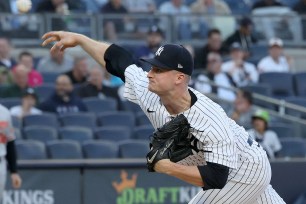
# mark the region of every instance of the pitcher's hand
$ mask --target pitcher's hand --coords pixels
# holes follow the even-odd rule
[[[51,51],[51,52],[60,51],[58,50],[63,51],[67,48],[72,47],[79,45],[79,39],[80,39],[82,35],[76,33],[61,31],[52,31],[47,33],[42,36],[42,40],[44,40],[42,44],[42,46],[45,46],[53,42],[57,42],[52,46]]]

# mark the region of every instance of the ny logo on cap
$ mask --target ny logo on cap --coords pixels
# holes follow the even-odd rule
[[[160,56],[160,55],[164,49],[163,45],[162,47],[161,47],[157,50],[155,54],[156,56]]]

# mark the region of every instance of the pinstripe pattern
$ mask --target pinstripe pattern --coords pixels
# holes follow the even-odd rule
[[[183,165],[205,165],[206,161],[221,164],[230,167],[230,171],[227,183],[223,189],[216,189],[199,192],[190,202],[190,204],[210,203],[253,203],[261,198],[264,203],[284,203],[281,199],[269,184],[271,177],[271,168],[265,152],[254,140],[252,145],[248,143],[249,135],[245,130],[228,117],[222,108],[204,95],[193,89],[189,88],[196,96],[197,100],[191,108],[182,113],[185,115],[191,126],[190,135],[197,139],[197,148],[202,150],[178,162]],[[131,65],[125,71],[125,91],[124,95],[127,99],[140,105],[140,106],[151,122],[155,129],[160,127],[165,123],[170,120],[172,116],[168,112],[161,102],[158,96],[148,90],[148,84],[147,73],[135,65]]]

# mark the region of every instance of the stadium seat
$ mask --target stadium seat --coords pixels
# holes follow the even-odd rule
[[[45,126],[28,126],[30,127],[25,127],[23,130],[24,135],[24,139],[27,139],[39,141],[45,143],[49,142],[50,141],[58,139],[57,132],[58,131],[54,128]]]
[[[283,157],[290,157],[288,158],[297,157],[304,157],[306,156],[306,152],[305,141],[301,138],[281,138],[280,141],[282,145],[282,148],[280,152],[280,156]]]
[[[95,128],[96,126],[96,118],[95,114],[91,113],[68,113],[70,114],[65,114],[60,116],[59,119],[63,127],[64,126],[76,126],[90,128]]]
[[[272,93],[271,88],[269,85],[265,84],[252,84],[245,86],[241,87],[242,90],[248,91],[252,93],[252,94],[254,93],[262,95],[271,97]],[[277,106],[271,103],[269,103],[265,101],[255,98],[253,94],[253,104],[254,104],[261,107],[267,108],[272,110],[276,110],[277,108]]]
[[[59,129],[59,135],[61,139],[66,140],[73,140],[81,143],[85,141],[92,140],[93,138],[93,133],[91,129],[82,127],[74,126],[70,126],[68,127],[64,127]]]
[[[0,104],[1,104],[7,108],[10,109],[12,107],[16,106],[21,105],[21,98],[1,98],[0,100]]]
[[[259,80],[259,84],[260,83],[268,84],[271,88],[272,94],[271,92],[272,97],[279,98],[283,98],[287,97],[292,96],[294,95],[293,82],[293,77],[291,73],[274,72],[270,72],[268,73],[264,73],[260,74]]]
[[[35,87],[35,91],[38,97],[38,100],[41,102],[47,99],[51,96],[55,89],[53,84],[43,84],[37,87]]]
[[[18,159],[23,160],[30,160],[47,159],[47,155],[46,150],[44,143],[38,141],[30,140],[20,140],[16,141],[16,150]]]
[[[22,125],[21,126],[22,122],[21,124],[21,119],[17,118],[19,117],[12,116],[12,123],[14,128],[20,129]]]
[[[149,141],[149,137],[153,134],[154,130],[155,129],[151,126],[153,125],[143,125],[141,126],[135,127],[133,137],[134,139],[138,139],[145,140]]]
[[[47,143],[47,148],[49,155],[51,159],[81,159],[83,158],[82,151],[80,144],[78,142],[69,140],[59,140],[55,141],[52,141]]]
[[[267,84],[249,84],[251,85],[247,85],[240,88],[243,90],[248,91],[252,93],[255,93],[267,96],[271,96],[271,87]]]
[[[293,104],[301,106],[305,108],[306,108],[306,98],[294,97],[289,97],[285,99],[285,101]],[[303,113],[300,111],[288,108],[287,107],[286,112],[287,114],[298,117],[305,118],[306,118],[306,113]]]
[[[19,140],[23,139],[23,136],[20,130],[21,129],[18,129],[14,128],[15,138],[16,141]]]
[[[128,101],[122,101],[122,107],[124,111],[128,111],[132,112],[136,114],[138,112],[142,111],[139,105],[136,104],[132,102]]]
[[[124,126],[130,128],[131,131],[134,128],[135,124],[135,117],[133,113],[127,112],[123,112],[123,111],[121,112],[110,112],[99,114],[97,118],[98,118],[98,122],[100,126]]]
[[[263,58],[268,55],[268,49],[267,45],[252,45],[250,48],[251,55],[249,59],[246,61],[248,61],[256,65],[257,65],[259,61]]]
[[[273,130],[277,135],[279,138],[283,138],[294,137],[295,135],[294,128],[289,124],[277,124],[273,123],[275,124],[269,124],[269,129]]]
[[[145,157],[149,150],[149,145],[148,141],[132,140],[127,140],[119,143],[119,156],[122,158],[145,158]]]
[[[233,14],[236,14],[245,15],[250,13],[251,9],[244,1],[229,0],[225,0],[226,4],[227,3],[231,10]]]
[[[45,114],[37,115],[29,115],[24,117],[23,120],[23,127],[32,126],[46,126],[56,128],[58,128],[58,123],[56,115],[51,113],[43,113]]]
[[[59,73],[53,72],[41,72],[44,82],[45,83],[55,83],[56,78],[59,76]]]
[[[90,97],[88,98],[84,98],[83,101],[85,105],[87,108],[88,112],[99,113],[110,111],[114,111],[117,110],[117,102],[115,99],[111,98],[100,99],[96,97]]]
[[[296,95],[299,96],[305,96],[306,94],[306,72],[302,72],[304,73],[298,73],[294,74],[294,80]]]
[[[131,137],[130,129],[125,127],[115,126],[113,127],[102,127],[96,128],[94,132],[95,136],[95,138],[100,140],[115,141],[120,141],[128,139],[132,138]]]
[[[115,143],[108,141],[90,141],[83,143],[83,146],[82,146],[85,159],[86,158],[94,159],[107,158],[117,158],[118,156],[118,151],[119,153],[118,147]]]
[[[147,116],[141,111],[142,112],[138,112],[136,115],[136,124],[137,126],[144,125],[151,125],[151,123]]]

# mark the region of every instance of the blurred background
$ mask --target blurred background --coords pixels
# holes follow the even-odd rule
[[[26,14],[19,14],[15,0],[0,0],[0,103],[10,110],[13,120],[20,173],[24,181],[22,188],[18,190],[12,189],[9,183],[3,198],[3,204],[27,203],[31,204],[72,203],[78,204],[125,203],[187,203],[200,189],[166,176],[147,173],[144,156],[148,151],[149,137],[154,129],[140,108],[123,98],[124,86],[120,79],[107,73],[78,47],[59,54],[49,54],[49,48],[41,48],[41,36],[46,32],[53,30],[64,30],[80,33],[97,40],[111,42],[122,46],[133,54],[136,63],[145,70],[150,70],[149,65],[137,60],[141,57],[152,57],[160,45],[167,43],[175,43],[183,45],[188,49],[194,58],[195,67],[190,86],[206,95],[220,104],[228,115],[247,130],[267,151],[273,169],[272,184],[287,203],[300,204],[306,203],[306,159],[306,53],[306,0],[122,0],[32,0],[32,10]]]

